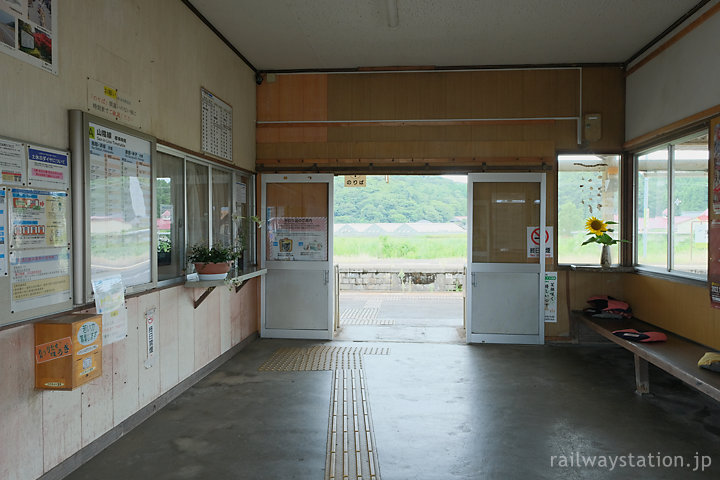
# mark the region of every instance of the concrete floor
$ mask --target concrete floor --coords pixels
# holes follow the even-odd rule
[[[363,361],[380,475],[383,480],[430,479],[659,479],[720,478],[720,405],[651,366],[652,395],[641,397],[634,395],[632,355],[617,346],[524,346],[333,342],[332,346],[381,346],[390,348],[389,355],[365,355]],[[281,347],[319,345],[310,341],[258,340],[116,443],[66,478],[71,480],[168,479],[324,479],[332,371],[260,372],[257,368]],[[597,468],[565,466],[578,455],[624,456],[625,462],[637,465],[641,459],[629,455],[652,455],[645,463],[663,461],[657,456],[683,456],[691,467]],[[696,455],[709,456],[713,464],[703,472],[692,472]]]
[[[465,298],[461,292],[401,292],[385,293],[361,291],[342,291],[339,296],[341,324],[336,332],[335,339],[347,341],[413,342],[432,343],[466,343],[466,336],[463,320]]]

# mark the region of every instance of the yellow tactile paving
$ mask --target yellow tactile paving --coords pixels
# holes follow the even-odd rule
[[[323,371],[341,369],[362,369],[362,356],[367,355],[385,355],[389,354],[389,348],[381,347],[359,347],[343,346],[337,347],[320,345],[307,348],[282,348],[278,350],[265,362],[259,367],[259,371]]]
[[[365,389],[364,372],[360,370],[343,369],[334,371],[328,437],[328,452],[326,462],[326,480],[350,479],[355,480],[380,480],[377,462],[377,455],[374,449],[372,424],[367,402],[367,393]]]

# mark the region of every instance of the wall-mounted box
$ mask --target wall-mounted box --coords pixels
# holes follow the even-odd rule
[[[35,385],[37,389],[71,390],[102,375],[102,316],[95,314],[72,314],[62,316],[48,321],[35,324]]]

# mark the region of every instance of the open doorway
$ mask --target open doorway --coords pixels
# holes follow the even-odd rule
[[[382,176],[336,177],[334,185],[334,258],[336,290],[335,339],[354,341],[386,341],[465,343],[465,268],[467,256],[467,176],[390,175]]]

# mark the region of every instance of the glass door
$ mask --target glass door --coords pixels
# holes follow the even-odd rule
[[[538,234],[545,231],[545,173],[483,173],[468,175],[468,212],[469,218],[468,253],[469,290],[466,301],[469,320],[467,328],[467,342],[472,343],[544,344],[543,297],[542,293],[545,270],[544,256],[546,236]]]
[[[263,228],[261,251],[261,261],[267,272],[262,281],[262,313],[261,336],[267,338],[332,339],[333,283],[331,278],[332,264],[332,208],[333,202],[332,175],[276,174],[262,176],[262,202]]]

